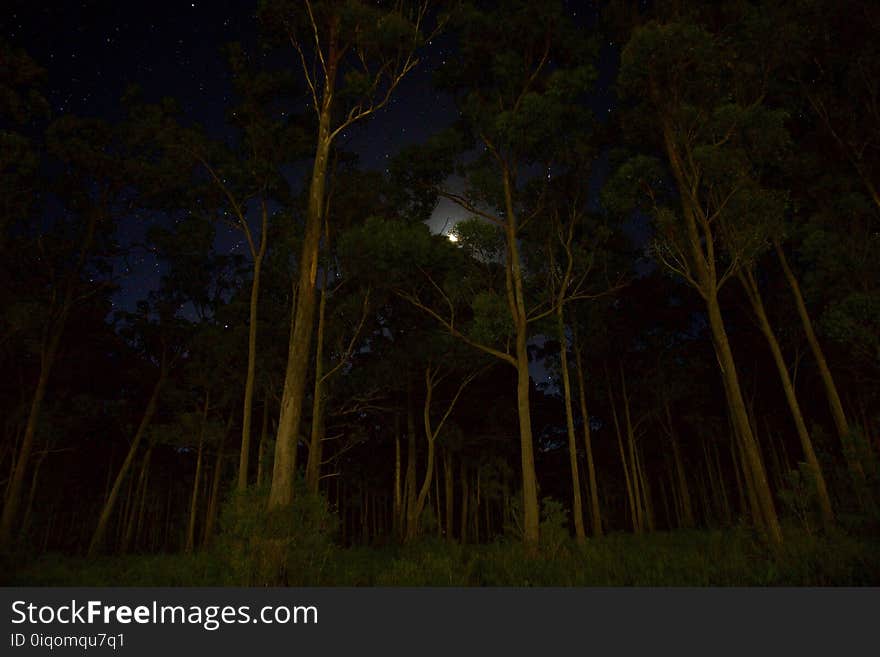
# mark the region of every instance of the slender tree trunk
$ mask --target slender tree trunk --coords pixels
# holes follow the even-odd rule
[[[260,437],[258,447],[258,458],[256,479],[256,483],[258,487],[262,486],[264,479],[266,451],[266,440],[268,436],[269,406],[270,408],[270,396],[267,390],[265,395],[262,416]]]
[[[191,497],[185,549],[186,553],[192,553],[195,547],[195,531],[199,492],[199,488],[201,481],[203,465],[204,442],[207,424],[207,419],[210,395],[206,392],[200,427],[197,454],[196,467]]]
[[[50,309],[53,313],[57,308],[57,316],[51,317],[43,333],[40,355],[40,369],[37,384],[31,402],[24,434],[17,456],[13,456],[15,466],[6,492],[2,515],[0,515],[0,549],[9,546],[14,537],[14,528],[20,508],[24,483],[35,443],[36,430],[50,375],[54,366],[68,317],[75,302],[76,287],[92,246],[98,222],[104,216],[102,212],[92,208],[77,257],[76,264],[64,281],[64,289],[58,306]]]
[[[223,464],[225,455],[224,450],[227,435],[228,435],[233,421],[234,415],[230,414],[227,425],[216,452],[208,507],[207,509],[203,539],[203,546],[207,547],[212,539],[216,522],[219,507],[220,487],[223,471]]]
[[[133,501],[135,490],[135,479],[132,477],[129,478],[123,505],[119,514],[119,520],[116,533],[116,542],[117,546],[121,546],[127,525],[127,521],[130,517],[130,511],[134,506]]]
[[[759,323],[760,328],[768,343],[776,366],[804,454],[805,459],[812,473],[818,501],[824,525],[829,528],[836,524],[824,476],[813,446],[796,394],[793,384],[778,341],[770,324],[757,283],[751,271],[740,272],[740,278]]]
[[[453,459],[453,455],[445,447],[443,450],[444,474],[445,494],[445,511],[447,540],[452,541],[454,538],[454,502]]]
[[[741,472],[741,468],[738,450],[738,442],[734,436],[730,436],[730,448],[732,464],[736,482],[740,515],[743,516],[748,513],[748,503],[746,498],[745,485]]]
[[[643,502],[643,519],[649,532],[655,531],[655,522],[653,502],[651,492],[650,483],[643,461],[643,450],[637,447],[635,451],[635,460],[636,468],[641,489],[641,498]]]
[[[705,440],[702,445],[708,478],[708,483],[711,494],[712,505],[716,515],[720,518],[722,509],[721,500],[721,494],[718,488],[718,482],[716,481],[714,465],[709,450],[708,444]]]
[[[249,305],[248,359],[243,406],[242,436],[237,483],[237,491],[243,492],[247,489],[251,436],[251,430],[255,384],[258,319],[259,297],[261,277],[262,261],[265,254],[268,240],[268,221],[267,210],[264,203],[262,210],[262,214],[260,244],[258,252],[254,254],[253,273]]]
[[[640,533],[640,527],[638,521],[638,515],[635,505],[635,501],[629,469],[623,443],[623,439],[613,394],[610,380],[606,370],[606,380],[608,388],[609,401],[612,412],[612,417],[615,429],[624,476],[627,500],[634,532]]]
[[[517,236],[517,223],[514,208],[511,172],[505,169],[502,174],[505,199],[507,256],[506,271],[509,307],[515,332],[515,355],[517,374],[517,406],[520,434],[520,444],[522,479],[524,542],[535,549],[539,540],[539,516],[538,487],[534,459],[534,451],[530,411],[530,393],[531,387],[528,367],[529,363],[527,350],[528,332],[527,313],[523,288],[523,280]]]
[[[395,537],[399,538],[401,533],[402,522],[402,506],[401,481],[401,451],[399,429],[399,416],[395,415],[395,453],[394,476],[393,523]]]
[[[148,459],[146,467],[139,505],[138,514],[132,545],[135,548],[141,544],[144,528],[148,495],[150,478],[150,462]]]
[[[460,538],[461,544],[467,543],[468,537],[468,505],[469,493],[467,477],[468,473],[464,459],[462,458],[460,465],[461,499],[462,499],[460,525]]]
[[[47,346],[42,352],[39,378],[31,403],[24,434],[18,453],[14,460],[15,464],[7,491],[2,516],[0,516],[0,548],[8,546],[13,538],[13,530],[20,506],[24,481],[33,451],[38,420],[48,385],[49,376],[54,364],[60,342],[63,325],[57,329],[50,338]]]
[[[665,528],[670,530],[673,526],[673,519],[671,511],[665,482],[663,477],[661,476],[659,480],[660,484],[660,493],[664,511],[664,516],[666,521]]]
[[[601,537],[603,534],[595,467],[594,463],[591,436],[590,418],[587,410],[583,368],[580,345],[576,332],[573,339],[574,344],[580,408],[583,426],[585,451],[590,494],[592,530],[594,537]]]
[[[308,490],[313,493],[318,493],[324,433],[324,383],[323,379],[324,369],[324,341],[325,321],[327,297],[326,290],[328,275],[326,268],[323,273],[318,314],[318,323],[316,339],[316,362],[315,381],[313,394],[312,423],[306,470],[306,485]]]
[[[798,282],[787,260],[785,253],[778,241],[774,241],[774,246],[785,276],[794,297],[798,314],[800,318],[809,344],[817,364],[840,441],[859,495],[862,499],[863,504],[867,502],[864,492],[866,488],[866,479],[861,462],[852,456],[850,429],[836,385],[821,346],[816,335]]]
[[[572,406],[572,402],[567,353],[567,338],[565,332],[562,303],[557,306],[557,331],[560,344],[561,371],[562,377],[569,452],[570,467],[572,479],[573,501],[573,511],[576,539],[579,544],[585,543],[585,533],[581,495],[581,487],[577,456],[576,439]]]
[[[37,458],[34,463],[30,486],[25,510],[22,522],[22,534],[25,535],[27,534],[32,516],[33,506],[36,495],[40,469],[48,453],[44,450]]]
[[[630,467],[630,477],[632,484],[633,505],[635,512],[635,521],[638,527],[635,533],[642,533],[645,529],[645,522],[642,496],[640,488],[640,480],[637,461],[634,431],[631,418],[629,399],[627,391],[624,372],[621,365],[620,371],[624,412]]]
[[[121,547],[120,552],[124,554],[130,551],[134,539],[138,521],[146,494],[146,479],[153,448],[152,444],[148,447],[142,462],[135,489],[137,498],[129,514]]]
[[[143,438],[156,410],[161,389],[164,384],[167,374],[166,358],[163,353],[160,369],[160,373],[126,457],[120,467],[109,495],[102,508],[95,531],[90,542],[88,553],[89,558],[95,556],[102,547],[107,530],[110,518],[113,512],[120,491]]]
[[[758,446],[751,428],[742,395],[732,353],[724,327],[717,296],[713,294],[708,299],[709,320],[721,369],[732,417],[742,444],[744,461],[748,468],[749,474],[747,481],[751,482],[764,522],[764,526],[771,541],[777,545],[782,543],[782,535],[772,495],[766,476]]]
[[[299,263],[299,274],[295,306],[293,312],[286,372],[282,397],[271,488],[268,503],[270,508],[282,508],[292,504],[297,450],[302,413],[302,408],[309,366],[315,309],[315,294],[319,247],[324,208],[326,182],[331,142],[330,124],[334,94],[337,60],[335,49],[331,47],[319,121],[316,151],[309,192],[305,231]]]
[[[439,459],[434,458],[434,473],[433,478],[434,486],[435,508],[438,535],[441,539],[443,535],[443,524],[441,506],[439,467]]]
[[[732,421],[743,448],[744,464],[751,475],[748,479],[751,483],[764,520],[765,529],[771,542],[778,547],[782,542],[782,535],[771,491],[762,465],[761,458],[746,412],[734,359],[724,324],[718,298],[719,278],[715,256],[715,241],[710,222],[694,197],[675,136],[675,130],[668,117],[662,117],[662,127],[665,150],[682,199],[682,208],[690,258],[696,278],[692,280],[706,303],[710,330],[721,373]],[[657,94],[658,90],[653,88],[652,93]]]
[[[675,469],[677,477],[677,482],[682,508],[682,526],[689,528],[694,526],[694,517],[692,507],[692,502],[680,448],[672,423],[672,418],[668,402],[664,402],[664,408],[667,420],[670,439],[672,444]]]
[[[725,522],[729,525],[732,521],[731,508],[724,476],[724,470],[722,469],[720,453],[717,443],[713,443],[714,452],[717,474],[721,496],[722,507]]]
[[[405,520],[405,536],[409,534],[411,525],[416,521],[414,517],[417,497],[416,482],[416,435],[413,395],[410,381],[407,390],[407,463],[404,488]]]
[[[436,438],[455,406],[466,385],[472,380],[473,376],[466,377],[460,384],[454,396],[447,406],[442,418],[435,427],[432,423],[431,416],[434,388],[436,384],[436,371],[429,365],[425,370],[425,379],[426,393],[423,408],[423,427],[427,442],[427,459],[425,475],[413,508],[408,512],[407,539],[411,540],[418,534],[420,518],[435,474],[435,450]]]

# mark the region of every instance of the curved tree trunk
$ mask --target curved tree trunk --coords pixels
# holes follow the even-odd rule
[[[315,310],[315,293],[320,236],[323,217],[326,181],[331,140],[330,126],[335,70],[332,66],[325,83],[324,104],[319,115],[319,130],[306,216],[306,225],[299,264],[298,288],[292,319],[288,356],[275,449],[272,480],[268,502],[269,508],[282,508],[292,504],[296,466],[296,457],[309,362]],[[330,58],[335,62],[336,54]]]
[[[801,444],[807,464],[812,472],[818,501],[824,525],[829,529],[835,522],[830,499],[823,473],[812,444],[812,440],[807,429],[797,396],[782,353],[780,346],[767,316],[757,283],[751,270],[740,273],[740,278],[759,323],[760,328],[768,343],[782,384],[785,395]]]
[[[720,364],[725,389],[733,421],[741,442],[744,462],[748,470],[747,482],[751,484],[767,533],[774,544],[782,544],[782,534],[760,452],[752,431],[741,390],[732,352],[729,343],[718,303],[717,296],[713,294],[708,299],[709,320],[716,352]]]
[[[167,367],[164,354],[163,354],[160,373],[128,452],[117,474],[110,492],[102,508],[97,525],[92,537],[88,550],[88,557],[95,556],[103,546],[105,535],[121,489],[143,438],[156,410],[161,389],[164,384],[167,374]]]
[[[267,240],[266,232],[268,228],[265,207],[263,215],[261,239],[259,251],[255,257],[253,265],[253,277],[250,296],[249,313],[248,353],[247,370],[243,405],[242,434],[237,483],[237,491],[242,492],[247,488],[251,437],[251,431],[255,382],[258,317],[260,283],[262,263],[266,248]]]

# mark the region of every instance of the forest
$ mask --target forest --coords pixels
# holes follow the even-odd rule
[[[0,361],[2,380],[0,583],[19,585],[469,586],[714,585],[879,585],[880,581],[880,34],[880,5],[867,0],[496,0],[262,0],[249,8],[254,38],[209,44],[229,81],[221,125],[203,123],[175,97],[179,82],[159,78],[152,89],[108,80],[116,103],[77,114],[52,103],[53,64],[32,54],[27,43],[0,35]],[[409,134],[380,158],[370,144],[389,130]]]

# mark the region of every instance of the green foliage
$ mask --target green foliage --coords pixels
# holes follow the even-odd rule
[[[818,498],[815,475],[807,463],[799,462],[796,470],[789,471],[786,476],[787,487],[779,492],[779,498],[789,515],[797,519],[807,533],[811,535],[817,530],[821,523],[818,512]]]
[[[785,545],[775,554],[747,530],[661,532],[642,536],[615,534],[577,546],[570,538],[558,545],[552,558],[544,545],[539,553],[530,553],[520,541],[507,540],[486,545],[460,546],[432,538],[401,547],[333,549],[311,557],[302,554],[298,562],[282,559],[274,544],[264,542],[257,552],[245,555],[250,565],[246,571],[222,551],[230,544],[219,545],[215,551],[194,556],[177,555],[108,558],[92,561],[48,555],[19,568],[2,568],[6,576],[0,583],[10,585],[63,585],[74,586],[143,585],[190,586],[279,583],[332,586],[808,586],[880,585],[880,546],[876,539],[861,539],[839,534],[808,534],[801,529],[787,528]],[[545,504],[544,528],[560,519],[553,506]],[[240,526],[275,535],[245,519]],[[274,568],[287,567],[285,578]],[[253,577],[260,568],[264,569],[261,578]]]
[[[827,335],[850,350],[857,359],[880,366],[880,294],[855,291],[831,304],[822,317],[822,327]]]
[[[337,530],[337,518],[330,510],[325,498],[308,492],[302,481],[298,479],[295,494],[295,502],[291,510],[267,511],[268,489],[251,487],[242,493],[233,492],[221,510],[220,519],[221,530],[216,549],[225,566],[229,585],[265,586],[276,585],[301,586],[320,584],[325,568],[336,548],[333,543]]]
[[[513,328],[509,310],[506,301],[502,296],[491,291],[480,291],[472,301],[474,316],[472,329],[470,333],[475,339],[487,344],[495,344],[511,335]]]

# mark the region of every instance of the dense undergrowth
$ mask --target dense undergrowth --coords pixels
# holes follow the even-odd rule
[[[783,548],[773,551],[747,527],[710,530],[684,530],[636,535],[620,533],[577,545],[569,536],[558,513],[547,515],[542,526],[542,543],[538,552],[529,552],[514,538],[479,545],[460,545],[431,537],[406,545],[391,544],[381,547],[339,547],[335,542],[336,521],[321,498],[300,497],[294,514],[279,515],[262,511],[264,491],[251,490],[246,494],[233,496],[223,512],[221,533],[211,548],[195,554],[110,556],[92,560],[51,554],[28,560],[7,555],[2,570],[6,585],[103,586],[632,586],[840,586],[880,585],[880,536],[807,532],[803,527],[787,526]]]

